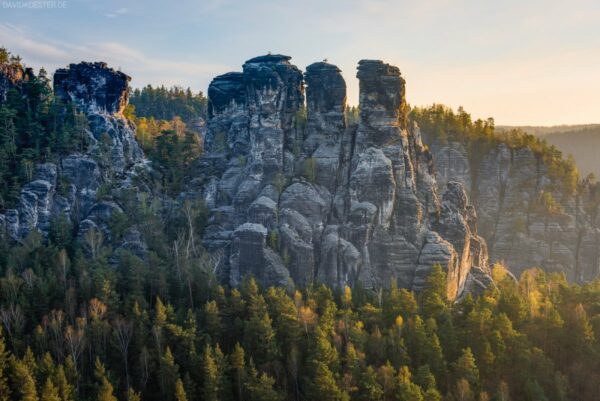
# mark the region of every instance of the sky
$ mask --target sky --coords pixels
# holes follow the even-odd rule
[[[143,0],[58,0],[52,3],[0,0],[0,45],[21,56],[26,64],[37,69],[43,66],[49,71],[80,61],[104,61],[132,76],[132,86],[157,85],[178,85],[204,91],[214,76],[230,71],[240,71],[244,60],[270,52],[290,55],[293,63],[302,69],[313,62],[325,59],[341,68],[348,87],[348,103],[354,105],[358,102],[357,62],[361,59],[379,59],[399,67],[407,83],[407,100],[412,106],[442,103],[455,108],[462,106],[476,118],[494,117],[497,125],[544,125],[600,123],[600,0],[222,0]]]

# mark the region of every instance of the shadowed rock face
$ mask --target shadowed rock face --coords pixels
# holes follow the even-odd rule
[[[78,64],[71,64],[68,68],[55,70],[54,79],[54,91],[56,95],[66,102],[74,102],[83,112],[102,111],[112,114],[121,112],[128,102],[128,84],[131,78],[125,74],[107,67],[107,63],[99,62],[93,63],[83,62]]]
[[[517,277],[523,270],[533,267],[540,267],[547,271],[564,272],[569,280],[584,282],[595,279],[600,271],[600,223],[597,205],[590,209],[586,200],[591,195],[589,189],[584,188],[577,194],[571,194],[560,190],[561,184],[546,163],[529,148],[511,148],[504,144],[480,150],[478,154],[470,156],[463,143],[457,140],[441,141],[424,133],[427,138],[436,162],[437,182],[441,187],[448,181],[460,181],[468,191],[478,212],[479,231],[488,241],[491,261],[504,262]],[[552,214],[545,213],[540,206],[540,199],[544,193],[549,193],[560,205],[560,211]]]
[[[224,112],[230,107],[237,104],[238,105],[244,104],[245,100],[245,96],[244,77],[242,73],[232,72],[214,78],[209,88],[208,95],[210,99],[208,106],[209,117],[213,117]]]
[[[360,115],[358,127],[346,127],[344,116],[347,87],[337,67],[322,61],[308,66],[304,78],[287,56],[268,55],[249,60],[244,64],[242,73],[229,73],[215,78],[208,89],[210,113],[205,141],[206,153],[200,161],[203,183],[203,196],[212,212],[204,240],[208,250],[224,252],[222,274],[235,286],[245,275],[252,274],[265,285],[294,283],[304,285],[317,281],[338,287],[359,282],[368,288],[379,288],[395,281],[402,287],[420,289],[433,264],[440,263],[448,272],[448,293],[451,298],[459,297],[468,281],[472,290],[480,289],[488,270],[485,243],[476,233],[476,216],[460,184],[450,183],[441,203],[438,199],[431,156],[422,145],[418,128],[409,131],[405,110],[404,81],[397,68],[376,60],[360,61],[357,75],[360,81]],[[470,277],[472,266],[478,266],[477,277]],[[306,83],[306,117],[302,111]]]
[[[0,215],[0,223],[14,240],[20,240],[36,229],[46,236],[52,220],[61,216],[78,224],[79,236],[83,238],[86,232],[93,229],[103,234],[104,242],[110,244],[112,240],[108,227],[111,213],[123,211],[116,203],[100,201],[96,195],[101,184],[109,182],[117,188],[125,188],[131,186],[131,178],[143,169],[145,159],[134,135],[135,128],[120,114],[128,101],[127,91],[129,76],[107,67],[105,63],[79,63],[57,71],[54,78],[55,93],[67,103],[72,102],[86,116],[89,127],[88,134],[90,145],[86,151],[64,156],[58,164],[51,163],[37,164],[32,182],[24,185],[16,208],[6,211],[4,215]],[[134,230],[123,236],[129,248],[140,251],[146,248],[139,240],[139,234]],[[67,191],[57,192],[57,183],[59,179],[65,183]]]

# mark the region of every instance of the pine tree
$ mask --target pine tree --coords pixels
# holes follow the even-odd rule
[[[220,378],[218,367],[213,356],[212,346],[211,348],[209,344],[207,344],[204,351],[203,358],[203,376],[202,395],[204,401],[218,401]]]
[[[6,346],[1,328],[0,330],[0,401],[9,401],[11,394],[10,389],[8,383],[8,370],[9,354],[6,350]]]
[[[245,374],[246,380],[244,384],[245,393],[248,401],[283,401],[283,396],[274,389],[275,380],[264,373],[259,374],[252,360],[249,361],[247,373]]]
[[[235,393],[238,401],[243,401],[243,386],[245,378],[244,376],[245,370],[245,354],[244,350],[240,344],[236,343],[235,347],[229,357],[230,361],[230,366],[232,371],[232,375],[234,379]]]
[[[479,371],[476,364],[475,359],[470,348],[468,347],[463,350],[462,354],[459,358],[454,365],[454,372],[457,379],[463,379],[467,380],[471,388],[475,390],[479,388]]]
[[[382,388],[377,379],[377,375],[374,369],[370,366],[362,371],[357,381],[357,390],[355,396],[352,398],[358,401],[378,401],[383,400],[384,393]]]
[[[411,374],[409,369],[407,366],[403,366],[399,369],[398,376],[398,384],[396,388],[396,400],[401,401],[423,401],[423,394],[421,388],[416,384],[411,381]]]
[[[177,379],[175,387],[175,400],[178,401],[187,401],[187,398],[183,383],[181,379]]]
[[[54,385],[51,379],[49,378],[48,378],[45,383],[43,390],[42,389],[41,401],[61,401],[61,398],[59,396],[59,391]]]
[[[54,383],[58,390],[60,397],[61,401],[74,401],[74,390],[72,386],[68,381],[65,372],[63,365],[59,365],[55,370],[53,379]]]
[[[313,384],[311,393],[313,399],[318,399],[322,401],[342,401],[347,399],[347,395],[340,389],[336,382],[334,375],[324,362],[316,362],[315,375],[313,379]]]
[[[272,326],[272,321],[267,311],[261,315],[257,312],[251,314],[250,320],[246,322],[244,333],[244,348],[253,355],[257,364],[261,366],[273,360],[278,355],[278,348],[276,344],[275,333]]]
[[[175,361],[172,353],[169,346],[167,346],[164,353],[161,363],[161,379],[163,398],[165,400],[170,400],[174,397],[175,393],[175,386],[176,382],[179,377],[179,368]]]
[[[127,393],[127,401],[141,401],[141,395],[140,393],[135,391],[131,388],[130,387]]]
[[[95,375],[97,383],[97,387],[96,398],[97,401],[118,401],[113,392],[114,388],[108,379],[106,375],[106,371],[104,365],[100,362],[99,358],[96,358],[95,365]]]
[[[11,393],[16,396],[15,400],[24,401],[37,401],[38,397],[36,389],[36,384],[33,376],[27,366],[23,361],[19,360],[13,356],[11,356],[10,365],[11,363],[11,369],[13,373],[13,377],[12,384],[13,384]]]
[[[218,342],[220,338],[222,331],[222,325],[219,308],[215,300],[206,302],[203,307],[204,323],[204,328],[214,344]]]
[[[448,291],[448,287],[446,275],[440,264],[434,264],[431,271],[427,277],[424,288],[420,295],[420,301],[422,314],[425,318],[438,316],[446,311],[447,307],[448,299],[447,295]]]

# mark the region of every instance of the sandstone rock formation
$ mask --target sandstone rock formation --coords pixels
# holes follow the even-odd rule
[[[586,281],[596,278],[600,272],[600,222],[597,218],[599,207],[594,187],[585,184],[575,193],[567,191],[545,161],[528,147],[512,148],[502,143],[487,149],[480,149],[478,154],[470,154],[460,140],[443,141],[424,132],[427,141],[431,148],[436,164],[437,181],[440,187],[450,180],[461,182],[468,190],[479,215],[479,231],[488,241],[491,261],[503,261],[515,275],[530,267],[540,267],[547,271],[564,272],[569,280]],[[545,195],[558,202],[555,210],[547,210],[541,201]]]
[[[33,76],[33,70],[30,68],[24,68],[19,64],[8,63],[4,64],[0,64],[0,106],[6,101],[9,90],[15,89],[22,94],[22,85],[24,81]]]
[[[268,55],[247,60],[241,73],[230,73],[216,77],[209,86],[209,115],[204,155],[199,165],[202,194],[212,214],[203,240],[208,251],[225,253],[222,269],[232,286],[238,284],[244,275],[252,274],[265,284],[307,284],[317,281],[338,287],[359,282],[367,288],[379,288],[395,281],[402,287],[420,289],[432,266],[438,262],[448,271],[448,295],[457,298],[469,283],[469,289],[480,288],[473,282],[486,286],[487,252],[484,240],[477,235],[477,218],[460,183],[449,183],[441,202],[438,197],[431,156],[423,145],[418,130],[408,125],[405,109],[405,82],[397,68],[376,60],[364,60],[359,63],[358,76],[360,83],[360,119],[357,127],[347,127],[344,117],[346,86],[338,68],[322,61],[308,66],[305,75],[290,63],[290,56]],[[306,88],[306,110],[304,106],[304,84]]]
[[[140,169],[144,169],[144,156],[134,137],[134,128],[121,114],[127,102],[127,88],[130,77],[109,68],[103,63],[79,63],[57,71],[54,78],[54,90],[56,95],[66,102],[73,102],[85,116],[88,124],[89,148],[84,152],[71,154],[62,158],[59,163],[43,163],[36,166],[33,181],[23,186],[17,206],[0,215],[0,224],[13,239],[21,240],[34,230],[39,230],[46,236],[52,220],[62,216],[78,225],[80,237],[92,229],[102,233],[105,241],[111,241],[108,223],[111,213],[122,210],[117,204],[100,199],[98,192],[102,185],[108,188],[123,188],[131,185],[131,179]],[[59,191],[59,179],[62,185]]]

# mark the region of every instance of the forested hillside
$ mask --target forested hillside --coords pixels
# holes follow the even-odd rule
[[[597,150],[600,149],[600,125],[596,124],[588,125],[561,126],[553,127],[520,127],[518,128],[536,136],[559,149],[565,155],[572,155],[576,164],[583,176],[593,174],[598,178],[600,175],[600,162],[597,156]]]
[[[205,119],[207,112],[207,100],[202,92],[195,93],[189,88],[185,89],[175,86],[167,89],[163,86],[155,88],[149,85],[140,89],[135,89],[130,92],[130,103],[135,109],[137,117],[153,118],[159,120],[171,120],[177,117],[188,123],[200,118]]]
[[[374,60],[362,64],[367,97],[378,101],[359,108],[345,109],[345,85],[336,66],[317,62],[311,68],[307,107],[302,107],[302,94],[292,98],[295,109],[264,108],[271,119],[276,117],[306,144],[298,147],[300,174],[284,178],[281,172],[265,185],[272,192],[298,187],[311,189],[307,198],[294,198],[276,213],[258,248],[271,258],[280,250],[282,266],[308,261],[310,253],[292,253],[312,231],[332,250],[322,266],[341,266],[359,257],[333,229],[317,231],[326,219],[311,207],[326,192],[315,183],[335,188],[338,162],[347,144],[339,138],[355,134],[356,154],[362,145],[364,171],[355,171],[366,192],[377,194],[390,180],[368,188],[372,171],[380,177],[394,177],[384,152],[371,144],[386,132],[389,143],[376,145],[392,155],[400,137],[411,141],[405,159],[414,161],[416,180],[403,190],[425,206],[402,207],[407,222],[422,218],[421,209],[431,212],[432,225],[457,244],[457,248],[431,231],[418,258],[420,277],[393,277],[384,258],[378,266],[386,282],[367,288],[360,279],[341,285],[345,272],[329,287],[307,269],[307,282],[288,281],[279,286],[262,286],[250,270],[231,285],[224,249],[204,249],[207,229],[225,220],[231,208],[211,209],[205,200],[187,192],[191,171],[205,172],[198,160],[204,148],[193,122],[203,116],[206,99],[177,90],[145,89],[132,97],[155,96],[162,109],[143,102],[136,108],[127,106],[127,76],[100,63],[79,63],[56,72],[53,90],[43,72],[36,76],[6,51],[0,62],[0,172],[3,200],[0,239],[0,401],[159,401],[442,401],[593,401],[600,391],[600,281],[571,285],[563,273],[526,268],[516,280],[500,262],[488,267],[485,242],[477,233],[476,216],[461,185],[450,184],[441,205],[435,204],[431,155],[415,129],[408,132],[402,79],[397,68]],[[459,140],[468,150],[468,163],[480,163],[476,149],[529,150],[545,167],[553,197],[531,198],[532,205],[542,206],[547,228],[564,211],[555,194],[584,198],[591,215],[593,211],[592,184],[579,182],[576,169],[553,148],[519,132],[502,135],[495,134],[493,121],[472,121],[465,111],[453,112],[441,106],[409,112],[433,147]],[[246,116],[245,106],[216,91],[211,120],[213,161],[222,161],[228,145],[218,124]],[[297,91],[303,75],[283,56],[268,55],[249,67],[276,59],[278,68],[298,80],[270,77],[286,95],[289,82]],[[266,191],[252,212],[268,225],[270,204]],[[237,174],[253,161],[250,154],[227,156]],[[352,221],[361,223],[372,209],[365,201],[353,210]],[[391,259],[406,261],[381,239],[386,248],[374,248],[373,261],[388,251]],[[243,268],[269,263],[255,254],[240,260]],[[411,236],[425,230],[428,223],[420,220],[412,226]],[[420,280],[417,292],[396,285]],[[280,138],[267,125],[260,133],[273,140]],[[236,75],[221,76],[229,90]],[[459,267],[457,250],[470,257]],[[403,126],[385,125],[395,117]],[[314,227],[293,207],[308,215]],[[373,160],[385,168],[372,170]],[[235,151],[249,151],[236,143]],[[244,244],[242,235],[233,246]]]
[[[395,287],[377,294],[357,288],[335,293],[323,286],[295,290],[282,288],[260,289],[251,278],[238,289],[226,289],[216,284],[211,271],[213,264],[204,256],[195,261],[178,260],[167,253],[154,255],[148,264],[129,254],[120,254],[117,266],[107,265],[109,256],[105,249],[95,256],[85,256],[80,247],[54,239],[47,245],[32,237],[27,243],[2,254],[2,316],[3,330],[0,363],[0,392],[6,399],[41,400],[177,400],[369,400],[596,400],[599,388],[600,284],[568,285],[563,276],[530,269],[515,283],[500,265],[492,270],[498,287],[473,300],[470,296],[453,305],[446,297],[446,277],[438,265],[427,279],[427,289],[418,295]]]
[[[504,261],[515,275],[532,266],[538,266],[548,271],[563,271],[570,280],[584,281],[597,278],[599,273],[599,239],[596,233],[600,223],[597,219],[599,207],[599,186],[593,177],[581,177],[573,157],[565,156],[556,145],[518,129],[506,130],[496,128],[493,119],[475,120],[462,107],[455,111],[442,105],[434,105],[411,110],[411,119],[418,124],[425,143],[430,147],[436,167],[436,177],[442,189],[446,182],[457,181],[464,184],[477,211],[480,234],[487,240],[491,261]]]

